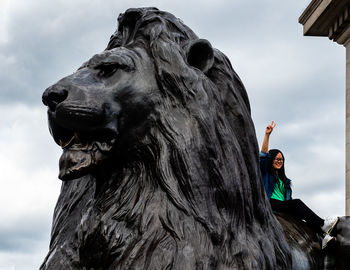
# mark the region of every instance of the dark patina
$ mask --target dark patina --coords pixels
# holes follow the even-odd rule
[[[43,103],[47,105],[50,131],[54,139],[62,148],[59,177],[63,180],[61,192],[55,210],[49,252],[40,270],[55,269],[190,269],[325,269],[325,258],[337,258],[334,254],[324,253],[320,248],[320,239],[301,222],[287,216],[279,216],[280,224],[276,219],[266,198],[260,178],[257,143],[247,95],[244,86],[225,55],[212,47],[208,41],[199,38],[175,16],[154,8],[129,9],[118,17],[119,27],[111,38],[106,50],[92,57],[75,72],[48,88],[43,95]],[[349,222],[345,219],[338,224],[337,233],[350,239],[347,233]],[[339,238],[337,249],[338,254],[346,254],[349,243]]]

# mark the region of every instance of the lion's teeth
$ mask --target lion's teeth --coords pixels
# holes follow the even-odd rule
[[[115,139],[112,139],[112,140],[108,142],[98,141],[89,142],[77,132],[75,132],[69,140],[64,140],[60,139],[59,142],[60,146],[64,149],[76,150],[85,151],[91,151],[95,148],[96,150],[96,146],[101,152],[107,152],[111,151],[115,141]]]
[[[69,141],[63,142],[65,141],[59,140],[60,145],[63,149],[68,147],[73,141],[75,138],[75,136],[72,136]]]
[[[110,151],[112,147],[112,146],[108,144],[105,142],[95,142],[95,143],[97,146],[101,151],[106,151],[104,152],[109,151]]]

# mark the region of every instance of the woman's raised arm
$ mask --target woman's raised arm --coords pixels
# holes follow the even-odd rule
[[[275,124],[273,120],[266,128],[265,133],[264,139],[262,145],[261,151],[265,153],[267,153],[268,152],[269,140],[270,135],[275,127],[276,126],[276,122]]]

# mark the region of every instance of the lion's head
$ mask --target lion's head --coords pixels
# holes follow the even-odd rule
[[[119,47],[95,55],[85,63],[73,74],[61,80],[46,90],[43,96],[43,101],[48,107],[48,111],[50,130],[56,142],[62,147],[63,151],[60,161],[60,173],[59,177],[63,180],[72,180],[92,172],[100,163],[117,155],[121,156],[121,150],[126,158],[126,148],[135,146],[145,134],[150,122],[151,115],[158,90],[157,82],[155,77],[153,63],[145,49],[136,47],[135,48]]]
[[[289,269],[290,261],[287,245],[269,207],[259,178],[258,149],[247,96],[243,85],[225,55],[213,48],[208,41],[200,39],[185,25],[171,14],[152,8],[128,9],[118,17],[119,27],[111,38],[106,50],[92,57],[75,72],[47,89],[43,95],[43,103],[47,105],[51,134],[63,150],[60,162],[60,177],[64,182],[55,213],[50,251],[41,269],[57,269],[61,267],[110,269]]]

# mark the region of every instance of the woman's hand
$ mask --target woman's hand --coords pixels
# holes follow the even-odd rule
[[[265,133],[266,135],[270,135],[272,132],[276,125],[276,122],[275,124],[273,120],[266,128]]]
[[[273,120],[266,128],[265,133],[265,134],[261,150],[262,152],[267,153],[268,151],[269,143],[269,139],[270,135],[275,127],[276,126],[276,122],[275,124]]]

